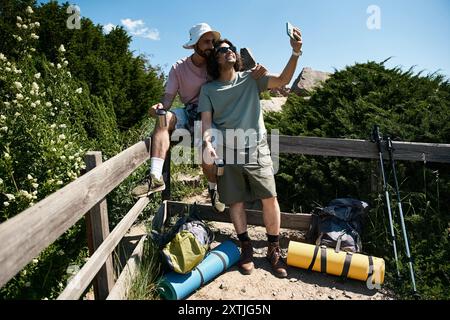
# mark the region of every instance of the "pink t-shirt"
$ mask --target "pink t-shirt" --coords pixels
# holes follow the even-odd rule
[[[171,68],[165,90],[166,94],[176,95],[178,93],[183,104],[193,103],[198,104],[198,102],[201,86],[207,82],[208,78],[206,66],[200,67],[195,66],[190,56],[176,62]]]

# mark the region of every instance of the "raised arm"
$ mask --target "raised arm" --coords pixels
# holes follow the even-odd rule
[[[294,34],[298,40],[291,39],[290,41],[293,52],[286,66],[283,71],[280,75],[269,75],[268,88],[270,89],[275,88],[282,87],[286,85],[291,81],[297,66],[298,59],[301,54],[302,42],[301,34],[300,29],[294,28]]]

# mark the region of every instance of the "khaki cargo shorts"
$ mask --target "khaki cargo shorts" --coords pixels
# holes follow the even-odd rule
[[[269,148],[266,140],[264,139],[259,146],[250,150],[228,150],[224,155],[225,166],[223,175],[218,177],[218,188],[220,201],[228,205],[236,203],[271,198],[277,196],[274,176],[273,163],[271,157]],[[243,160],[243,164],[236,163],[239,156]],[[234,161],[226,158],[232,154]]]

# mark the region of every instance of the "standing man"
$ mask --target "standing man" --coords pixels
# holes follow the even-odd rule
[[[208,59],[208,73],[214,79],[202,87],[200,95],[198,111],[202,113],[202,125],[206,162],[210,162],[217,157],[221,149],[216,150],[212,147],[211,138],[211,130],[212,122],[222,132],[224,151],[222,155],[225,159],[224,174],[217,179],[222,202],[230,206],[230,216],[241,244],[241,255],[238,266],[243,274],[249,274],[254,270],[253,255],[253,249],[247,231],[247,222],[244,205],[244,201],[253,201],[260,198],[263,205],[263,219],[266,227],[268,242],[267,258],[270,262],[275,275],[282,278],[287,277],[286,266],[281,257],[279,238],[281,219],[280,210],[277,198],[273,167],[267,140],[267,136],[259,96],[260,92],[273,88],[284,86],[290,82],[296,69],[298,59],[301,54],[302,43],[300,30],[294,29],[295,40],[291,40],[292,54],[283,72],[279,75],[266,75],[257,80],[253,79],[248,72],[239,72],[240,59],[233,44],[227,40],[221,40],[215,43],[214,51]],[[236,145],[236,140],[241,143]]]
[[[207,23],[200,23],[190,28],[190,39],[182,48],[195,50],[193,54],[178,61],[172,66],[165,89],[165,94],[161,102],[151,107],[148,113],[155,118],[158,109],[169,110],[177,94],[179,94],[181,100],[185,107],[168,112],[166,116],[167,126],[161,128],[157,122],[152,136],[150,173],[143,182],[132,190],[132,195],[136,197],[144,197],[153,192],[165,190],[165,186],[162,176],[162,170],[166,155],[170,147],[170,136],[175,129],[188,129],[192,134],[195,120],[201,121],[200,115],[197,111],[198,101],[201,86],[207,82],[208,78],[206,64],[207,58],[214,48],[213,43],[220,39],[220,33],[213,30]],[[213,207],[217,212],[225,211],[225,205],[219,201],[215,170],[215,165],[202,162],[203,171],[208,181],[208,187]],[[253,72],[253,77],[260,77],[267,71],[259,65]]]

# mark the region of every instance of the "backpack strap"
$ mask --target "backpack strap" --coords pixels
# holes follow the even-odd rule
[[[308,271],[311,271],[315,263],[320,246],[316,245],[315,248],[311,263],[308,268]]]
[[[335,252],[338,253],[340,252],[340,250],[342,239],[343,235],[344,237],[345,229],[339,236],[337,240],[337,243],[335,248]]]
[[[374,273],[374,269],[373,258],[372,256],[368,256],[369,264],[369,270],[367,280],[368,281],[372,282],[372,277]]]
[[[353,255],[353,253],[351,252],[347,252],[344,264],[342,274],[341,272],[341,277],[346,278],[348,277],[348,273],[350,268],[351,262]]]
[[[198,271],[198,272],[200,276],[200,286],[201,288],[204,284],[205,283],[204,276],[201,271],[198,267],[195,267],[193,271],[196,271],[194,270]]]
[[[322,273],[326,273],[327,271],[327,247],[325,246],[321,246],[321,271]]]

